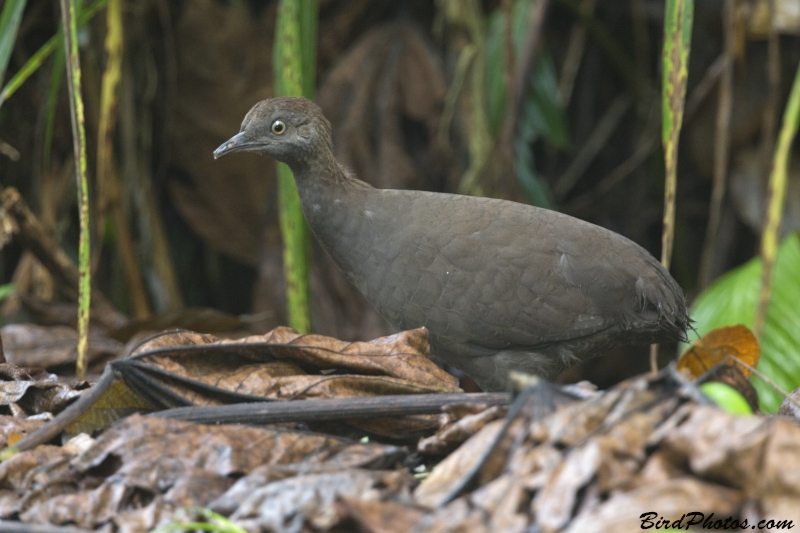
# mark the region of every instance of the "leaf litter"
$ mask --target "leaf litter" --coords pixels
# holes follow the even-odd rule
[[[61,446],[50,443],[6,455],[0,466],[0,518],[34,524],[67,525],[91,531],[145,531],[177,521],[183,508],[204,506],[250,531],[588,531],[639,530],[644,512],[676,520],[689,513],[754,522],[763,519],[800,521],[800,464],[800,428],[794,419],[767,415],[733,416],[712,405],[676,368],[628,380],[606,391],[574,391],[533,379],[510,406],[490,404],[447,405],[439,415],[417,415],[428,424],[409,424],[409,416],[363,417],[344,415],[339,424],[286,423],[261,425],[201,424],[156,416],[175,406],[203,407],[260,399],[259,405],[349,399],[354,401],[391,395],[447,395],[459,391],[455,380],[427,359],[427,332],[422,328],[367,342],[350,343],[318,335],[300,335],[285,327],[266,334],[233,340],[185,331],[166,332],[141,343],[127,359],[111,363],[127,393],[107,396],[103,409],[122,409],[119,398],[136,398],[154,414],[125,416],[109,426],[95,425],[93,436],[81,432]],[[36,417],[57,415],[80,390],[59,382],[51,373],[1,365],[4,395],[1,437],[11,446],[45,422]],[[56,388],[60,402],[21,401],[26,395]],[[162,391],[139,396],[141,386]],[[409,445],[411,435],[423,434],[416,446]],[[700,347],[720,355],[706,340]]]

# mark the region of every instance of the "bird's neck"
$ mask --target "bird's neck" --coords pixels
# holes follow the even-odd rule
[[[290,164],[295,180],[305,216],[315,233],[319,233],[323,226],[336,225],[336,221],[342,216],[346,216],[345,207],[353,205],[354,197],[359,195],[359,191],[371,189],[370,185],[358,179],[337,162],[332,153],[328,153],[302,163]]]
[[[306,160],[289,164],[295,179],[301,198],[305,195],[321,203],[332,202],[335,196],[349,190],[356,190],[372,187],[368,184],[358,179],[337,161],[331,152],[325,150],[313,157]]]

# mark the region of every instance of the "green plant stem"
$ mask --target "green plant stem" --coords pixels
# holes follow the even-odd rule
[[[78,192],[79,215],[80,219],[78,305],[78,335],[76,373],[78,379],[85,379],[88,347],[88,334],[91,287],[90,260],[90,238],[86,144],[84,121],[84,108],[81,93],[81,73],[78,49],[76,6],[77,0],[61,0],[62,20],[65,52],[67,57],[67,71],[73,138],[73,144]]]
[[[774,155],[768,188],[768,203],[766,220],[761,242],[761,255],[763,266],[759,296],[754,323],[754,331],[756,338],[760,340],[763,332],[771,292],[772,274],[778,247],[779,232],[785,200],[787,184],[787,173],[792,144],[797,133],[800,120],[800,66],[799,64],[793,83],[791,93],[784,112],[782,125]]]
[[[670,265],[674,235],[675,201],[677,174],[678,145],[682,123],[688,72],[688,67],[694,6],[693,0],[667,0],[665,8],[662,95],[662,142],[664,147],[665,167],[665,200],[664,207],[661,262],[667,269]]]
[[[276,94],[282,96],[305,96],[312,99],[315,84],[313,76],[316,63],[316,22],[318,10],[317,0],[280,0],[275,36],[274,58]],[[278,162],[279,220],[284,243],[284,271],[287,288],[287,306],[289,325],[299,332],[305,333],[311,330],[310,311],[310,295],[308,278],[309,266],[309,231],[303,215],[291,170],[284,164]]]
[[[688,74],[688,67],[694,7],[693,0],[667,0],[665,5],[664,38],[662,57],[662,138],[665,162],[665,182],[661,262],[667,270],[670,266],[674,238],[677,173],[678,145],[682,123]],[[651,372],[657,372],[658,345],[652,345],[650,353]]]

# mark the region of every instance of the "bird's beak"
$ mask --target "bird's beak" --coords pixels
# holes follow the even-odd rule
[[[251,149],[261,143],[251,141],[246,138],[246,132],[242,131],[231,138],[216,149],[213,153],[215,160],[230,153]]]

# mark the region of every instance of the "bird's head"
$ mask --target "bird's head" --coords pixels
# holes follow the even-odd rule
[[[214,151],[215,159],[236,151],[250,151],[270,156],[279,161],[286,163],[294,169],[313,165],[315,159],[332,157],[331,126],[318,106],[305,98],[285,97],[277,97],[261,101],[251,108],[243,120],[240,131]]]

